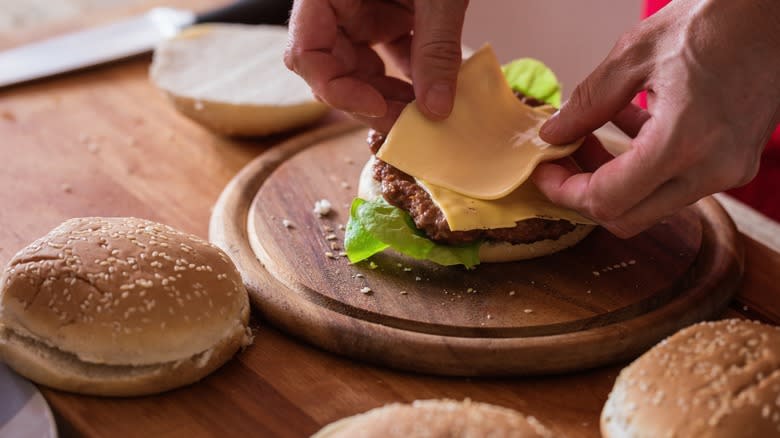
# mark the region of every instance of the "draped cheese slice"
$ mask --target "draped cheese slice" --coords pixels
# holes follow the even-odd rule
[[[485,46],[464,62],[459,73],[455,100],[452,114],[443,121],[431,121],[424,116],[413,101],[405,108],[377,154],[380,159],[417,178],[472,198],[491,200],[505,197],[526,181],[539,162],[565,157],[575,151],[583,140],[565,146],[552,146],[539,138],[538,130],[550,114],[544,109],[534,109],[519,101],[506,81],[491,46]]]
[[[496,200],[484,200],[467,197],[447,189],[417,179],[418,184],[428,192],[434,202],[442,211],[452,231],[464,231],[478,229],[492,229],[514,227],[518,221],[535,218],[554,220],[563,219],[576,224],[594,224],[594,222],[571,210],[557,206],[549,201],[536,187],[532,182],[528,181],[513,191],[509,195]]]

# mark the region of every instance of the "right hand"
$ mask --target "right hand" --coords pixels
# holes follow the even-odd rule
[[[616,158],[608,157],[585,172],[573,171],[551,163],[540,164],[531,179],[553,203],[573,209],[594,220],[619,237],[631,237],[704,196],[745,184],[756,175],[764,145],[780,120],[780,3],[776,0],[676,0],[626,34],[602,63],[574,91],[568,102],[541,128],[540,137],[553,144],[565,144],[585,135],[611,120],[632,138],[630,149]],[[630,102],[640,90],[648,90],[648,109],[641,109]],[[577,152],[579,158],[595,151],[586,145]]]
[[[295,0],[290,21],[290,38],[284,59],[287,67],[305,79],[318,99],[337,109],[344,111],[381,132],[387,132],[407,103],[415,99],[421,112],[431,119],[438,120],[446,118],[452,110],[457,75],[461,62],[461,33],[468,0]],[[412,84],[386,75],[384,62],[373,48],[382,47],[390,59],[412,80]]]

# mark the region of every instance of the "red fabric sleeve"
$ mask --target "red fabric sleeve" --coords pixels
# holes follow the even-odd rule
[[[777,126],[762,155],[759,172],[755,179],[745,186],[727,191],[729,194],[737,198],[780,223],[780,186],[780,149],[780,126]],[[664,7],[671,0],[646,0],[642,18],[648,17]],[[646,97],[644,92],[638,96],[641,105],[646,108]]]

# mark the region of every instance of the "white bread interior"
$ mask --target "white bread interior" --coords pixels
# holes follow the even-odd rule
[[[309,124],[324,116],[328,110],[326,105],[314,99],[309,87],[302,79],[283,65],[283,55],[287,40],[287,28],[282,26],[226,24],[206,24],[190,27],[173,38],[159,44],[155,50],[150,75],[152,82],[166,92],[178,110],[191,119],[218,133],[233,136],[261,136],[285,131]]]

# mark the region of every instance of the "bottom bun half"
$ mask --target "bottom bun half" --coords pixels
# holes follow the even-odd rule
[[[162,392],[197,382],[220,367],[242,348],[248,344],[247,339],[252,336],[244,326],[238,324],[232,333],[208,350],[185,359],[157,364],[141,365],[111,365],[86,362],[74,355],[49,346],[42,342],[20,334],[0,324],[0,342],[3,346],[0,356],[9,366],[27,378],[40,384],[65,391],[102,396],[137,396]]]
[[[506,242],[486,242],[481,245],[479,251],[480,262],[509,262],[536,258],[552,254],[573,246],[588,236],[595,227],[594,225],[577,224],[574,229],[562,235],[556,239],[547,239],[525,244],[514,244]],[[381,185],[373,176],[373,167],[375,160],[372,156],[361,171],[358,189],[358,196],[366,201],[381,198]]]

